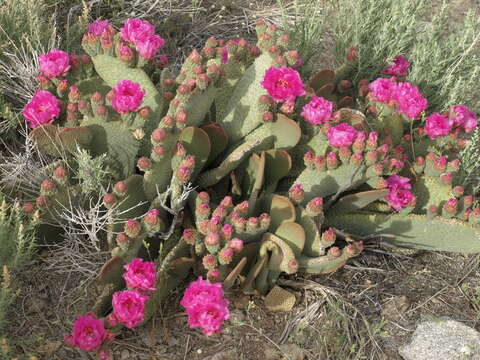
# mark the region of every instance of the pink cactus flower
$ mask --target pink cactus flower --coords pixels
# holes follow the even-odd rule
[[[101,36],[105,29],[110,28],[111,26],[108,20],[100,20],[98,19],[88,25],[88,33],[99,37]]]
[[[434,113],[427,117],[426,122],[424,129],[430,139],[435,139],[435,138],[447,136],[450,132],[453,126],[454,120],[445,117],[438,113]]]
[[[141,40],[137,40],[136,44],[136,48],[139,53],[143,58],[148,59],[152,59],[156,55],[158,51],[165,43],[164,39],[158,35],[153,35]]]
[[[48,78],[54,78],[66,76],[71,67],[70,62],[70,56],[65,52],[61,50],[53,48],[49,53],[47,53],[39,56],[39,71]]]
[[[125,114],[129,112],[138,110],[142,103],[145,93],[141,88],[140,84],[133,82],[129,80],[120,80],[117,84],[113,89],[112,88],[114,95],[112,99],[112,106],[118,113]]]
[[[180,304],[186,308],[189,326],[192,328],[200,327],[204,334],[208,336],[220,332],[223,322],[229,318],[228,301],[223,298],[223,292],[221,283],[211,283],[199,277],[197,281],[191,283],[185,292]]]
[[[303,96],[305,93],[304,85],[298,72],[291,68],[285,66],[281,68],[272,67],[267,70],[263,79],[261,85],[275,101],[279,102],[288,101],[286,100],[293,101],[299,96]]]
[[[125,325],[127,328],[132,329],[144,320],[145,310],[145,304],[149,297],[142,295],[138,292],[133,290],[125,290],[113,294],[112,302],[113,312],[118,321]]]
[[[394,76],[402,76],[407,75],[410,64],[403,56],[398,56],[393,59],[393,64],[391,65],[386,69],[381,72],[381,73]]]
[[[409,178],[400,176],[398,175],[392,175],[386,180],[387,182],[388,187],[390,190],[405,189],[410,190],[411,188],[411,184],[409,184],[410,180]]]
[[[212,301],[218,302],[222,299],[224,294],[221,283],[217,283],[213,284],[199,277],[197,281],[191,283],[185,291],[182,299],[180,303],[183,307],[188,308],[193,306],[197,303]]]
[[[129,19],[125,21],[124,26],[120,30],[122,39],[130,42],[136,45],[138,41],[144,41],[151,36],[154,35],[155,31],[154,27],[151,23],[137,19]]]
[[[377,101],[381,103],[388,104],[394,97],[397,85],[394,77],[389,79],[385,78],[379,78],[369,84],[368,87],[373,100]]]
[[[147,293],[155,290],[154,286],[156,282],[156,266],[154,262],[143,261],[142,259],[138,258],[134,258],[130,263],[124,266],[124,268],[126,271],[123,275],[127,286],[129,289],[136,290],[143,293]]]
[[[196,305],[186,309],[188,317],[188,323],[191,328],[197,328],[199,327],[206,336],[210,336],[220,332],[223,322],[229,319],[230,316],[228,308],[228,301],[224,300],[217,302],[213,302],[197,303]]]
[[[470,133],[475,130],[478,124],[478,121],[474,113],[470,111],[469,107],[462,105],[457,105],[450,108],[451,117],[453,117],[454,125],[456,127],[462,127],[466,133]]]
[[[304,106],[301,114],[305,119],[307,121],[314,125],[318,125],[322,124],[331,120],[332,116],[333,107],[333,103],[321,97],[314,96],[309,103]]]
[[[348,147],[352,145],[357,135],[357,131],[351,126],[346,123],[342,123],[329,129],[327,136],[330,145],[338,148],[343,147]]]
[[[428,102],[422,95],[417,87],[407,82],[401,82],[397,84],[393,99],[397,104],[396,108],[397,112],[405,115],[409,118],[413,120],[418,119],[420,115],[428,106]]]
[[[25,107],[23,111],[23,115],[25,119],[28,123],[29,127],[35,128],[44,124],[48,124],[53,122],[60,114],[60,101],[54,96],[49,92],[45,90],[38,90],[27,105]]]
[[[389,192],[385,197],[385,199],[392,208],[398,211],[409,205],[413,205],[415,200],[415,196],[409,191],[411,188],[411,184],[409,184],[410,179],[396,175],[392,175],[387,179],[387,183]]]
[[[65,342],[84,351],[90,352],[98,350],[102,343],[113,340],[114,335],[106,330],[105,330],[103,321],[96,318],[91,312],[85,315],[78,316],[74,323],[72,333],[64,337]]]

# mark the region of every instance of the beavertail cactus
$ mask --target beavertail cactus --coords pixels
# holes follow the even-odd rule
[[[381,236],[399,246],[478,253],[480,213],[475,197],[459,183],[460,162],[455,156],[477,124],[476,116],[463,105],[454,106],[446,113],[428,113],[428,102],[415,85],[403,80],[409,62],[399,57],[383,73],[395,76],[352,84],[349,78],[358,58],[355,48],[350,47],[344,64],[336,70],[321,70],[304,83],[298,70],[303,61],[287,37],[277,27],[258,20],[256,46],[242,39],[225,41],[210,37],[202,49],[192,51],[176,74],[171,74],[158,54],[164,42],[146,20],[127,20],[118,33],[106,20],[91,23],[81,43],[87,55],[67,55],[57,48],[42,57],[39,77],[40,89],[23,112],[39,150],[64,159],[46,168],[36,202],[42,221],[54,220],[58,210],[69,206],[88,207],[95,196],[112,220],[101,231],[101,248],[111,251],[111,258],[101,267],[98,280],[105,286],[93,309],[96,317],[88,318],[103,339],[84,350],[102,352],[108,340],[99,321],[104,321],[110,333],[138,326],[152,317],[160,302],[190,274],[203,277],[191,287],[208,287],[218,295],[213,301],[190,296],[190,288],[182,301],[192,328],[201,328],[206,335],[218,333],[229,312],[222,291],[237,288],[247,294],[267,294],[275,285],[280,275],[301,272],[320,274],[336,271],[351,258],[360,254],[366,241]],[[95,158],[106,157],[109,175],[99,179],[97,192],[87,202],[78,175],[78,148]],[[81,346],[69,336],[72,345]]]

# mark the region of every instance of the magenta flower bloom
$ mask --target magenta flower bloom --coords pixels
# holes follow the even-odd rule
[[[152,59],[157,53],[160,48],[165,44],[165,40],[158,35],[153,35],[141,40],[137,40],[136,44],[136,48],[139,53],[143,58],[148,59]]]
[[[410,65],[410,63],[402,56],[398,56],[393,59],[393,64],[391,65],[386,69],[381,72],[381,73],[394,76],[402,76],[407,75],[408,69]]]
[[[368,87],[371,92],[370,93],[373,99],[373,100],[377,101],[381,103],[387,104],[394,99],[394,95],[396,91],[397,85],[396,81],[392,77],[391,79],[383,78],[379,78],[369,84]]]
[[[197,281],[191,283],[185,292],[180,304],[186,308],[189,326],[192,328],[200,327],[204,334],[209,336],[219,332],[224,321],[229,319],[228,300],[223,298],[223,291],[221,283],[211,283],[199,277]]]
[[[144,98],[145,92],[141,90],[140,84],[133,82],[129,80],[120,80],[117,84],[112,90],[114,94],[112,101],[112,106],[118,113],[125,114],[129,112],[138,110]]]
[[[222,59],[221,60],[223,64],[224,62],[224,64],[228,62],[229,53],[228,52],[227,46],[225,46],[223,48],[222,55]]]
[[[112,302],[113,312],[117,320],[126,326],[127,328],[132,329],[144,320],[145,310],[145,304],[149,297],[142,295],[136,291],[132,290],[125,290],[113,294]]]
[[[93,314],[90,313],[77,317],[74,323],[72,333],[64,337],[64,341],[72,346],[80,348],[81,350],[89,352],[98,350],[100,346],[103,342],[113,340],[114,335],[111,333],[105,330],[103,321],[99,320]]]
[[[338,125],[329,129],[327,136],[330,145],[338,148],[343,147],[348,147],[352,145],[357,135],[357,131],[351,126],[346,123],[342,123]]]
[[[413,205],[415,200],[415,196],[409,191],[411,188],[411,184],[409,184],[410,179],[396,175],[392,175],[387,179],[387,183],[389,192],[385,197],[385,199],[392,208],[398,211],[409,205]]]
[[[386,179],[389,190],[394,190],[403,189],[410,190],[411,188],[411,184],[409,184],[410,180],[409,178],[400,176],[398,175],[391,175],[387,180]]]
[[[110,24],[108,20],[100,20],[98,19],[88,25],[88,33],[100,37],[104,31],[106,29],[110,27]]]
[[[142,292],[149,292],[155,290],[154,286],[156,282],[156,267],[154,262],[150,262],[144,261],[139,258],[134,258],[130,263],[124,266],[124,268],[126,271],[123,276],[129,289],[136,290]]]
[[[426,122],[424,129],[430,139],[435,139],[435,138],[447,136],[450,132],[452,128],[453,124],[453,120],[443,116],[438,113],[434,113],[427,117]]]
[[[23,115],[28,124],[31,128],[35,128],[40,125],[52,123],[56,117],[58,117],[60,113],[60,103],[58,99],[49,92],[45,90],[38,90],[27,105],[25,107],[23,111]]]
[[[312,124],[317,125],[327,122],[332,119],[333,103],[321,97],[314,96],[309,103],[304,106],[301,114],[306,120]]]
[[[304,85],[298,72],[291,68],[285,66],[281,68],[272,67],[267,70],[261,84],[262,86],[274,100],[278,102],[288,101],[294,101],[299,96],[303,96],[305,93]]]
[[[397,84],[393,99],[397,104],[396,110],[400,113],[405,115],[409,118],[413,120],[418,118],[422,111],[428,108],[428,102],[422,95],[417,87],[407,82],[401,82]]]
[[[151,36],[154,35],[155,31],[154,27],[151,23],[137,19],[129,19],[125,21],[124,26],[120,30],[122,39],[130,42],[135,44],[139,41],[144,41]]]
[[[229,319],[230,316],[228,308],[228,302],[225,300],[218,302],[213,302],[199,303],[191,307],[186,309],[188,317],[188,323],[191,328],[197,328],[199,327],[206,336],[210,336],[220,332],[223,322]]]
[[[62,77],[66,75],[71,67],[70,64],[70,56],[65,52],[61,50],[53,48],[49,53],[47,53],[39,56],[39,71],[44,75],[49,78],[53,78]]]
[[[204,280],[200,276],[197,281],[191,283],[185,291],[182,299],[180,303],[183,307],[188,308],[194,306],[198,303],[201,303],[211,301],[217,302],[223,299],[223,295],[224,295],[221,283],[215,283],[213,284],[206,280]]]
[[[465,132],[470,133],[475,130],[478,124],[477,118],[474,113],[470,111],[469,107],[462,105],[458,105],[451,107],[450,112],[454,117],[453,119],[455,127],[460,127],[464,128]]]

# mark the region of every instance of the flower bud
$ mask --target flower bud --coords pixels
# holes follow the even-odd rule
[[[234,250],[231,248],[225,248],[221,250],[218,257],[221,265],[228,265],[233,259],[234,254]]]
[[[444,173],[440,175],[440,181],[445,184],[452,184],[453,178],[453,173]]]
[[[162,128],[157,128],[152,132],[151,139],[153,144],[157,145],[163,142],[165,139],[167,135],[167,132]]]
[[[311,200],[308,203],[306,208],[308,216],[313,217],[319,215],[323,210],[323,198],[319,197],[316,197]]]
[[[230,240],[233,235],[234,231],[234,230],[233,226],[229,224],[225,224],[222,228],[220,232],[220,233],[222,240],[226,241]]]
[[[322,171],[326,170],[326,159],[324,156],[320,155],[319,155],[315,157],[315,162],[314,162],[316,170]]]
[[[151,161],[150,159],[145,157],[140,157],[137,162],[137,166],[140,170],[145,172],[151,169]]]
[[[155,162],[159,162],[164,158],[165,150],[163,146],[154,146],[152,149],[151,155],[151,159]]]
[[[260,229],[266,231],[270,226],[271,220],[270,215],[266,213],[263,213],[258,217],[260,225]]]
[[[438,171],[445,171],[447,166],[447,161],[446,156],[439,156],[434,163],[434,168]]]
[[[246,232],[249,233],[256,233],[259,227],[259,219],[255,217],[251,217],[247,220],[246,225]]]
[[[190,245],[194,245],[196,241],[198,236],[197,232],[193,229],[188,228],[183,231],[182,238],[186,243]]]
[[[452,198],[448,200],[447,201],[443,206],[443,208],[442,215],[448,217],[454,216],[457,213],[458,201],[456,198]]]
[[[125,195],[128,190],[128,188],[125,182],[124,181],[120,181],[116,183],[114,187],[114,193],[119,196],[121,196]]]
[[[126,234],[122,232],[122,233],[117,234],[116,241],[117,244],[120,248],[124,249],[128,246],[129,240],[128,236]]]
[[[45,207],[47,204],[47,198],[44,196],[40,196],[36,198],[36,205],[39,207]]]
[[[341,251],[338,247],[334,246],[329,249],[327,255],[332,258],[336,258],[340,256],[341,255]]]
[[[336,169],[340,164],[336,153],[334,152],[329,152],[327,155],[326,164],[327,162],[327,168],[330,169]]]
[[[150,209],[145,215],[143,219],[146,225],[152,227],[156,226],[159,222],[160,221],[159,214],[159,210],[157,209]]]
[[[23,209],[24,213],[29,214],[33,212],[34,210],[34,205],[30,202],[25,202],[23,205]]]
[[[243,250],[244,244],[243,240],[236,238],[232,238],[229,243],[229,247],[234,250],[235,253],[238,253]]]
[[[219,232],[221,228],[221,218],[217,216],[212,216],[210,220],[209,221],[208,228],[210,232]]]
[[[213,282],[211,283],[219,282],[221,278],[221,273],[219,269],[210,269],[207,273],[207,277],[208,281]]]
[[[221,205],[225,207],[227,209],[232,209],[233,207],[233,200],[231,196],[225,196],[222,200],[220,204]]]
[[[329,228],[327,231],[323,232],[322,236],[321,237],[322,243],[326,244],[328,246],[332,244],[336,241],[336,235],[333,228]]]
[[[42,195],[46,195],[49,196],[54,194],[56,189],[56,185],[53,181],[49,179],[45,179],[41,184],[41,191]]]
[[[202,260],[202,263],[205,268],[205,269],[210,270],[214,269],[217,265],[217,260],[215,256],[211,254],[208,254],[204,256]]]
[[[103,196],[103,202],[105,206],[109,209],[113,206],[114,206],[117,200],[114,194],[110,193],[108,193]]]
[[[130,220],[127,220],[124,226],[124,231],[126,235],[130,238],[134,238],[138,236],[139,235],[141,231],[141,227],[138,221],[132,219],[128,219]]]
[[[468,195],[463,197],[463,202],[465,207],[469,207],[473,205],[474,201],[474,196]]]
[[[292,186],[292,187],[289,191],[289,195],[290,199],[295,200],[293,201],[299,202],[303,201],[305,194],[304,190],[301,184],[296,184]]]

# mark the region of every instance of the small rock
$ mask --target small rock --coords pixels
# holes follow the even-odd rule
[[[472,360],[480,360],[480,333],[474,329],[454,320],[448,319],[439,319],[435,320],[425,321],[419,324],[413,335],[411,343],[403,346],[399,350],[400,355],[406,360],[463,360],[467,359]]]
[[[126,360],[130,358],[130,354],[129,350],[125,349],[121,351],[121,360]]]
[[[266,308],[270,311],[280,311],[287,312],[291,310],[295,304],[296,299],[294,294],[278,286],[274,286],[272,290],[268,293],[265,299],[265,304]]]
[[[406,312],[410,306],[410,300],[405,296],[395,296],[383,306],[382,315],[385,319],[395,321],[399,319]]]
[[[167,343],[169,347],[172,347],[178,344],[178,340],[176,338],[172,337],[169,338]]]
[[[236,360],[239,358],[234,350],[226,350],[228,351],[223,351],[212,356],[207,358],[206,360]]]
[[[304,360],[305,358],[305,354],[303,350],[298,346],[295,344],[285,344],[280,346],[281,349],[283,353],[283,359],[286,360]]]
[[[230,323],[236,325],[240,325],[244,323],[246,318],[245,315],[242,311],[238,310],[232,310],[230,313],[230,317],[229,319]]]

